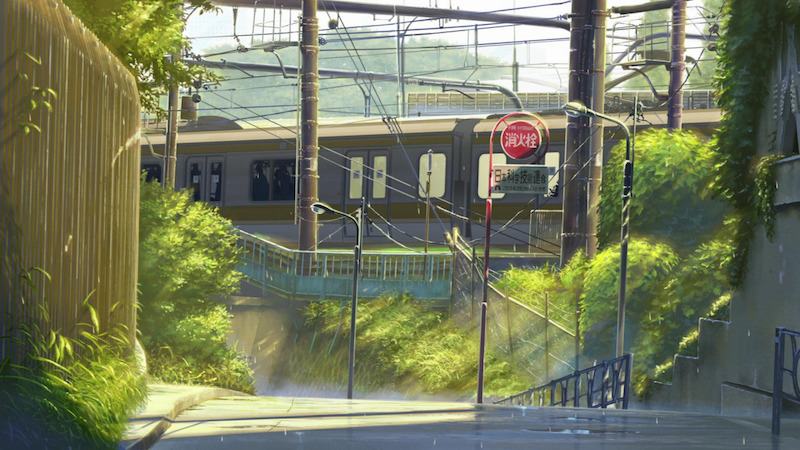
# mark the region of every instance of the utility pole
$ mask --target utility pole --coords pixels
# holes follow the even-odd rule
[[[685,42],[686,34],[685,30],[686,18],[686,0],[676,0],[672,8],[672,28],[671,51],[670,77],[669,92],[668,117],[668,127],[669,131],[682,129],[683,83],[685,68]]]
[[[176,185],[177,134],[178,109],[179,99],[179,87],[177,81],[173,79],[168,91],[168,117],[166,141],[164,158],[165,160],[165,166],[163,186],[168,187],[174,190]],[[180,50],[170,56],[172,63],[180,60]]]
[[[587,222],[587,257],[593,258],[597,250],[597,231],[598,221],[599,191],[602,179],[604,156],[604,130],[603,119],[594,116],[591,121],[590,149],[590,178],[588,186],[588,196],[587,203],[589,207]],[[596,0],[592,10],[592,17],[591,24],[587,24],[587,28],[593,35],[594,46],[591,70],[592,109],[601,114],[604,114],[605,82],[606,54],[606,20],[608,13],[606,9],[606,0]]]
[[[596,250],[596,218],[590,219],[590,205],[596,214],[597,194],[602,174],[603,148],[603,121],[599,120],[580,116],[568,118],[566,141],[564,172],[565,183],[563,208],[561,266],[565,265],[577,251],[582,250],[591,256]],[[599,112],[604,111],[605,32],[606,0],[572,0],[568,97],[571,102],[577,100]]]
[[[319,88],[318,61],[319,46],[318,35],[317,0],[305,0],[302,6],[302,33],[301,50],[303,62],[303,70],[301,90],[301,148],[299,173],[301,178],[299,209],[298,214],[300,219],[299,240],[299,249],[305,251],[317,251],[317,217],[310,206],[317,201],[318,193],[318,92]]]

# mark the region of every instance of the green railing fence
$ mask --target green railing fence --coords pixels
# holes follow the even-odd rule
[[[269,291],[290,299],[315,300],[352,297],[353,282],[354,253],[345,251],[324,251],[310,252],[289,249],[243,231],[237,230],[238,239],[237,244],[243,251],[243,263],[240,269],[250,283],[261,288],[263,292]],[[361,276],[359,283],[359,297],[368,298],[377,297],[386,292],[408,293],[421,300],[439,303],[450,302],[452,279],[452,254],[394,253],[366,252],[362,253]]]

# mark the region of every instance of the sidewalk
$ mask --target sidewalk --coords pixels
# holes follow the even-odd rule
[[[125,435],[119,445],[119,449],[130,450],[146,450],[153,446],[170,426],[175,418],[187,409],[207,400],[221,397],[242,396],[249,396],[241,392],[214,387],[183,385],[149,384],[150,391],[145,408],[132,418]]]

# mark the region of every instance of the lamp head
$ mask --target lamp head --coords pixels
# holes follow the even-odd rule
[[[582,102],[578,101],[571,101],[562,106],[562,108],[566,114],[570,117],[593,116],[592,111],[587,108]]]
[[[314,202],[310,207],[312,211],[313,212],[318,215],[320,215],[327,212],[333,212],[331,208],[327,205],[321,202]]]

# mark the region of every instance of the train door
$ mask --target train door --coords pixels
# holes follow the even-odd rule
[[[359,204],[361,197],[365,197],[372,208],[376,208],[388,221],[389,217],[389,185],[387,176],[389,161],[387,150],[371,150],[369,151],[354,151],[348,153],[348,178],[347,195],[343,202],[347,210],[352,209],[352,205]],[[366,226],[364,231],[367,236],[374,235],[380,232]],[[375,221],[380,224],[380,219]]]
[[[204,201],[214,204],[218,204],[222,202],[224,179],[224,158],[220,156],[195,156],[187,158],[186,175],[186,188],[192,190],[192,198],[196,201]]]

